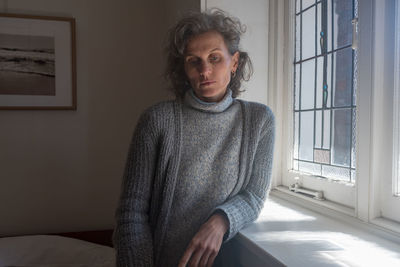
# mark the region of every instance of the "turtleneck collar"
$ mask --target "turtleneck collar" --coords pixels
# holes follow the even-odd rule
[[[213,113],[219,113],[224,111],[232,104],[233,100],[232,96],[232,92],[229,88],[221,101],[217,102],[207,102],[203,101],[197,97],[192,89],[185,92],[184,103],[193,108],[202,111]]]

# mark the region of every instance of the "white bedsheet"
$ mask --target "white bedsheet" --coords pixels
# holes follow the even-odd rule
[[[44,235],[34,235],[30,236],[24,236],[0,238],[0,266],[30,266],[53,267],[66,267],[85,266],[108,267],[115,266],[115,252],[113,248],[92,243],[76,239],[58,236]]]

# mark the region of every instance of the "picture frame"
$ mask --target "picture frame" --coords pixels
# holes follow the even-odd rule
[[[75,19],[67,17],[55,17],[0,13],[0,110],[77,110],[75,30]]]

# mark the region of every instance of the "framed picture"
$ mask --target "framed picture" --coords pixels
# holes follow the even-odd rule
[[[35,16],[0,13],[0,109],[4,110],[59,109],[76,109],[76,79],[75,46],[75,22],[74,18]]]

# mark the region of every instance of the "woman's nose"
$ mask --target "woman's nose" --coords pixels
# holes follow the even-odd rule
[[[199,63],[199,67],[198,70],[201,75],[208,75],[211,71],[211,64],[209,62],[205,61],[203,61],[203,63],[202,61],[200,65]]]

